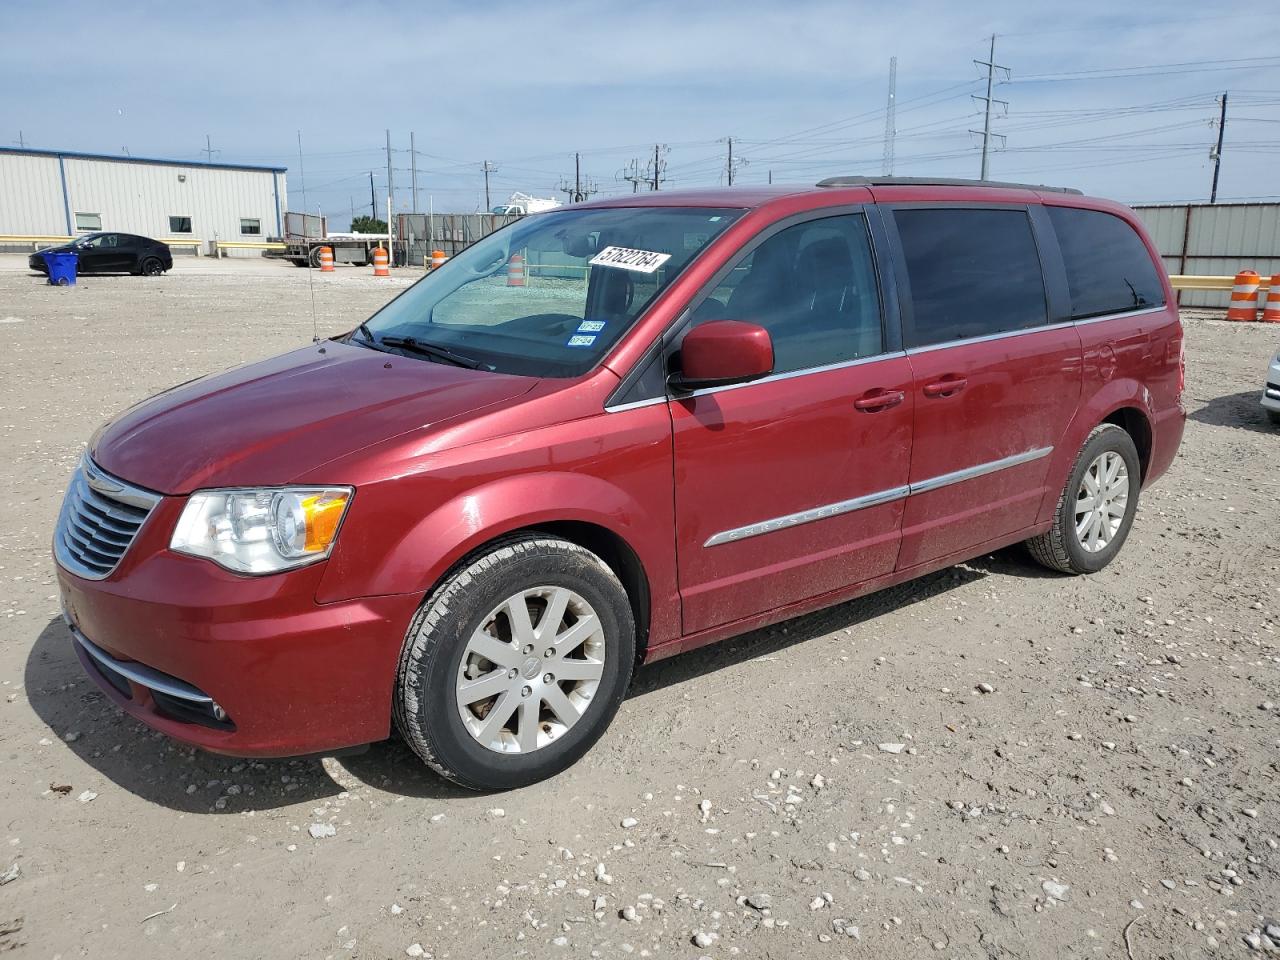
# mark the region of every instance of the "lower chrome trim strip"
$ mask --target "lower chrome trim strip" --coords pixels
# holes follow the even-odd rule
[[[74,639],[97,664],[140,685],[174,698],[206,706],[212,704],[212,699],[197,688],[139,663],[120,661],[111,656],[91,642],[78,628],[68,622],[67,625]]]
[[[1055,449],[1051,446],[1032,450],[934,477],[918,483],[901,486],[728,530],[713,535],[704,544],[704,548],[737,541],[895,501],[915,494],[927,492],[1044,458]]]
[[[907,497],[910,492],[906,485],[836,503],[826,505],[715,534],[704,543],[704,548],[740,540],[886,503]]]
[[[922,493],[1034,461],[1049,455],[1054,450],[1052,446],[1036,449],[938,476],[910,485],[911,495]]]

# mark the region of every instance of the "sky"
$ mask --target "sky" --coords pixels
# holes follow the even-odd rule
[[[990,178],[1072,186],[1128,202],[1204,200],[1209,194],[1220,95],[1229,95],[1219,199],[1280,197],[1280,24],[1255,4],[1063,2],[873,3],[820,0],[650,0],[646,3],[582,2],[306,2],[190,4],[62,1],[57,4],[4,3],[0,11],[0,83],[12,93],[0,106],[0,145],[201,160],[209,138],[215,161],[287,166],[290,209],[321,210],[334,230],[370,208],[370,172],[381,216],[385,214],[389,129],[396,208],[412,209],[411,164],[416,158],[419,210],[469,212],[486,207],[482,163],[491,163],[489,204],[501,203],[514,191],[566,199],[579,152],[583,179],[601,195],[631,192],[629,165],[649,173],[657,144],[665,189],[725,184],[732,137],[735,183],[810,183],[835,174],[883,174],[889,58],[897,57],[895,175],[978,177],[983,105],[989,38],[995,33],[998,73],[992,124]]]

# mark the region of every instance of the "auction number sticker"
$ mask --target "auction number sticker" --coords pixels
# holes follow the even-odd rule
[[[671,258],[671,254],[614,246],[608,246],[588,262],[592,265],[611,267],[649,274],[654,272]]]

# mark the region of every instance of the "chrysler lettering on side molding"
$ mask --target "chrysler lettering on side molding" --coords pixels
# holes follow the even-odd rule
[[[125,411],[92,437],[68,488],[52,539],[69,642],[87,673],[120,709],[175,739],[223,754],[266,757],[335,752],[399,734],[424,763],[464,787],[489,790],[523,786],[566,770],[607,731],[637,666],[903,582],[996,549],[1024,542],[1027,558],[1063,575],[1091,575],[1115,560],[1131,530],[1141,493],[1168,470],[1183,436],[1184,339],[1171,289],[1153,245],[1128,207],[1051,187],[842,177],[810,187],[764,187],[620,197],[524,218],[479,241],[340,337],[176,387]],[[513,257],[541,266],[525,285],[506,285]]]

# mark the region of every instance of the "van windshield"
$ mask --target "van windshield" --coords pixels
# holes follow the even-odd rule
[[[527,376],[562,378],[580,375],[595,365],[658,296],[708,244],[744,212],[735,209],[632,207],[559,211],[529,216],[492,234],[445,263],[369,319],[352,341],[390,339],[387,345],[435,348],[475,362],[479,368]],[[440,357],[422,348],[414,353]]]

